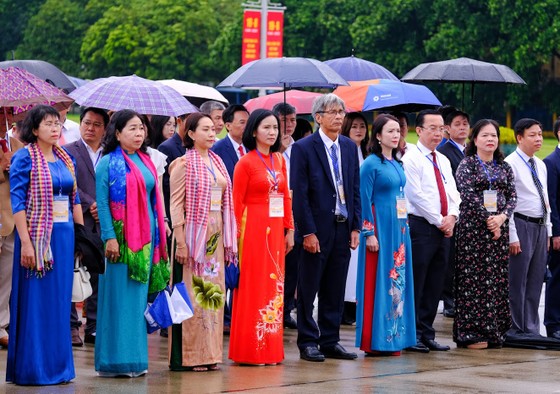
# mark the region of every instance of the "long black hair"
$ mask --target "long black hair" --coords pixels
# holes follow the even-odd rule
[[[502,152],[501,152],[499,140],[500,135],[499,124],[495,120],[489,119],[480,119],[473,127],[469,138],[469,142],[466,147],[465,154],[467,156],[473,156],[477,154],[477,148],[474,141],[478,136],[482,128],[488,125],[492,125],[495,129],[497,134],[498,140],[498,145],[496,149],[493,154],[493,159],[498,163],[504,162],[504,156]]]
[[[280,122],[278,118],[272,111],[263,109],[258,109],[253,111],[249,117],[242,137],[242,141],[245,148],[249,151],[256,149],[256,136],[254,136],[259,126],[264,119],[272,116],[276,119],[278,126],[278,135],[276,140],[270,148],[270,153],[276,152],[279,150],[281,141],[280,128]]]
[[[397,118],[391,115],[387,114],[382,114],[377,116],[372,125],[372,137],[369,144],[368,149],[370,153],[374,154],[380,158],[382,162],[386,159],[385,158],[382,153],[382,148],[380,142],[376,136],[381,135],[383,127],[391,120],[399,123]],[[401,161],[397,158],[398,147],[392,149],[392,158],[399,162]],[[399,129],[399,135],[400,133],[400,127]]]
[[[126,125],[132,118],[137,117],[142,121],[142,116],[136,112],[128,109],[124,109],[116,112],[112,115],[109,123],[107,127],[105,136],[103,142],[103,154],[105,155],[115,150],[120,144],[116,137],[116,133],[122,131]],[[145,153],[147,151],[146,142],[146,138],[145,138],[139,150]]]
[[[341,135],[343,135],[350,138],[350,131],[352,127],[352,124],[354,120],[358,119],[362,120],[365,124],[366,129],[366,133],[364,138],[360,144],[360,148],[364,159],[367,157],[368,153],[367,149],[370,138],[369,136],[370,132],[369,133],[368,123],[364,115],[358,112],[351,112],[347,113],[344,119],[341,131]]]

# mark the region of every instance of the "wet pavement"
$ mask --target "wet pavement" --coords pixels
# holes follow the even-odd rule
[[[238,366],[227,359],[228,337],[225,337],[224,361],[219,372],[170,372],[167,366],[167,340],[156,334],[149,335],[150,366],[148,374],[139,378],[101,378],[96,376],[93,365],[93,346],[85,344],[83,348],[74,348],[74,357],[77,377],[72,383],[60,386],[34,387],[22,387],[4,383],[0,384],[0,392],[15,393],[195,393],[241,392],[248,393],[321,393],[421,392],[432,393],[508,392],[537,393],[560,393],[560,352],[554,351],[524,350],[510,348],[486,350],[457,349],[451,339],[452,320],[438,314],[435,325],[438,342],[452,346],[450,351],[425,354],[405,352],[399,357],[366,358],[359,352],[359,359],[352,361],[327,359],[324,363],[312,363],[300,360],[296,344],[296,330],[285,330],[285,361],[277,366]],[[343,326],[341,333],[342,343],[347,349],[358,351],[354,346],[354,327]],[[0,374],[5,375],[6,351],[1,350],[0,355]]]

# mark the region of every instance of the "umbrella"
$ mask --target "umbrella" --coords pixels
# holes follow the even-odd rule
[[[398,81],[399,79],[387,69],[380,65],[360,58],[354,57],[353,55],[349,57],[339,58],[329,60],[322,62],[328,65],[347,81],[356,81],[376,79],[389,79]]]
[[[64,72],[52,64],[41,60],[12,60],[10,61],[6,61],[0,62],[0,68],[17,67],[24,69],[28,71],[43,80],[63,90],[68,93],[76,89],[76,87]]]
[[[350,86],[342,86],[336,89],[333,93],[339,96],[349,108],[358,111],[367,111],[384,109],[397,110],[409,112],[415,112],[423,109],[441,106],[440,102],[432,92],[425,86],[384,79],[379,79],[375,80],[350,82]]]
[[[159,82],[174,89],[189,100],[192,103],[199,106],[206,101],[211,100],[218,101],[228,106],[229,102],[217,89],[212,87],[189,82],[173,79],[168,80],[159,80]]]
[[[284,88],[313,87],[319,87],[332,88],[342,85],[347,85],[347,82],[341,77],[331,68],[318,60],[298,57],[285,57],[281,58],[268,58],[252,61],[239,68],[218,85],[218,87],[280,87]]]
[[[460,58],[430,63],[422,63],[411,70],[404,75],[401,80],[406,81],[463,83],[463,108],[464,106],[464,83],[471,83],[471,98],[474,98],[474,83],[495,83],[526,84],[524,80],[508,66],[480,61],[464,57]]]
[[[59,110],[70,107],[73,100],[59,89],[27,71],[16,67],[10,67],[4,69],[0,68],[0,107],[11,107],[15,116],[31,108],[32,105],[41,104],[53,105]]]
[[[322,96],[322,94],[298,90],[290,90],[285,93],[281,92],[267,95],[248,100],[244,105],[250,112],[258,108],[262,108],[271,110],[278,103],[286,102],[295,107],[298,114],[310,114],[312,111],[312,107],[314,100],[318,97]]]
[[[199,112],[197,108],[175,90],[161,83],[149,80],[134,75],[130,76],[101,78],[87,83],[74,91],[70,95],[79,104],[83,106],[91,106],[116,111],[124,109],[130,109],[142,114],[172,116],[178,116],[188,113]]]

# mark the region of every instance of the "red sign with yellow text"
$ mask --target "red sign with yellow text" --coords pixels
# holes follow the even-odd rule
[[[269,11],[267,15],[267,58],[279,58],[283,56],[283,11]]]
[[[242,41],[242,65],[261,58],[260,48],[261,42],[260,36],[261,22],[261,12],[256,10],[244,10]],[[283,11],[269,11],[267,14],[267,22],[266,31],[267,43],[266,58],[278,58],[283,56]]]
[[[242,41],[242,65],[258,59],[260,59],[260,35],[261,15],[260,11],[250,10],[244,10]]]

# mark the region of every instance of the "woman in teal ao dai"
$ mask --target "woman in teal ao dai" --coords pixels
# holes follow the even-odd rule
[[[104,145],[104,157],[100,160],[96,172],[96,190],[102,239],[105,243],[107,261],[105,274],[99,276],[99,291],[95,355],[95,368],[100,376],[140,376],[148,371],[148,349],[146,323],[144,316],[148,295],[162,290],[169,280],[169,269],[165,247],[166,243],[163,207],[157,185],[157,172],[145,150],[145,130],[139,115],[129,109],[114,113],[107,129]]]
[[[400,136],[398,120],[391,115],[381,115],[372,124],[372,137],[369,147],[371,154],[364,162],[360,171],[360,187],[363,219],[358,262],[357,291],[357,323],[356,346],[366,352],[366,356],[389,355],[400,355],[400,350],[416,344],[414,297],[411,254],[411,244],[405,208],[403,190],[406,180],[402,165],[395,157]]]

